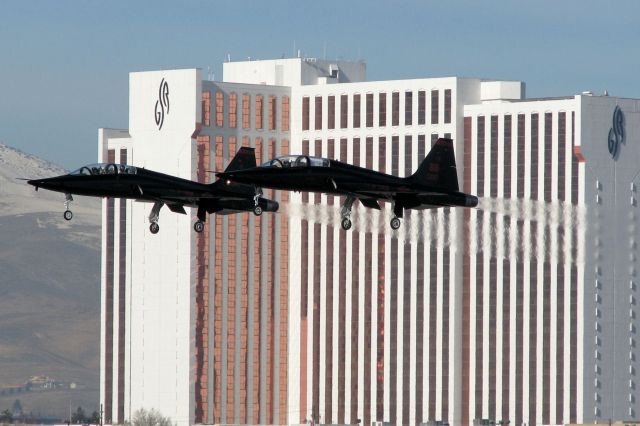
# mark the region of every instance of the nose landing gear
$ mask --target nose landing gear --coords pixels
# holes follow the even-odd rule
[[[70,204],[73,200],[73,198],[71,194],[67,193],[65,193],[65,200],[64,204],[65,210],[63,214],[64,219],[68,221],[72,220],[73,214],[69,208]]]

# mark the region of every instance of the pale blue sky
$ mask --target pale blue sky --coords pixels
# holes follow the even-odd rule
[[[217,79],[222,79],[222,63],[227,53],[234,59],[292,57],[295,45],[307,56],[335,58],[366,60],[369,80],[455,75],[459,76],[525,80],[529,97],[571,95],[586,90],[620,96],[640,98],[640,1],[550,0],[528,1],[466,0],[420,0],[392,1],[358,0],[290,1],[280,0],[138,1],[4,0],[0,2],[0,141],[70,168],[97,160],[97,127],[128,128],[128,72],[168,68],[202,68],[205,74],[209,66]]]

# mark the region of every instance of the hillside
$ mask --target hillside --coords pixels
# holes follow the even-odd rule
[[[15,399],[20,399],[25,412],[32,412],[44,415],[66,416],[70,403],[74,408],[81,404],[87,411],[97,409],[99,380],[100,257],[100,200],[82,197],[76,199],[72,205],[74,220],[67,223],[62,217],[64,198],[62,194],[41,190],[37,192],[25,182],[15,178],[31,178],[52,176],[64,173],[63,169],[45,161],[14,149],[0,143],[0,390],[23,384],[30,376],[45,375],[62,382],[75,382],[87,387],[82,390],[54,390],[41,393],[32,392],[0,396],[0,411],[11,407]]]

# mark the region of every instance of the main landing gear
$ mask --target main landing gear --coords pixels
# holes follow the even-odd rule
[[[206,218],[206,214],[207,214],[206,210],[203,206],[199,206],[198,209],[197,214],[198,220],[195,222],[193,227],[195,232],[200,233],[202,233],[204,230]]]
[[[159,231],[159,223],[158,225],[159,218],[159,214],[160,210],[164,204],[164,203],[160,201],[156,201],[149,216],[150,225],[149,229],[152,234],[157,234]]]
[[[70,204],[73,200],[73,198],[71,194],[67,193],[65,193],[65,203],[64,201],[65,210],[63,214],[64,219],[68,221],[69,221],[73,218],[73,214],[71,210],[69,208]]]
[[[400,220],[403,216],[403,209],[402,205],[399,205],[394,202],[393,205],[393,209],[394,217],[390,220],[390,225],[393,230],[396,230],[400,228],[401,224],[401,220]]]
[[[159,213],[164,204],[162,201],[156,201],[153,206],[153,207],[149,216],[149,220],[150,224],[149,229],[152,234],[157,234],[160,228],[158,223],[159,221]],[[207,212],[206,208],[199,205],[197,215],[198,220],[194,223],[193,228],[195,232],[200,233],[204,231]]]
[[[254,205],[253,212],[255,216],[259,216],[262,215],[263,211],[262,207],[259,204],[259,200],[262,195],[262,191],[261,188],[257,187],[255,189],[254,201]]]
[[[354,197],[348,196],[344,204],[341,209],[341,225],[344,230],[348,230],[352,227],[352,223],[350,219],[351,210],[353,203],[356,199]]]

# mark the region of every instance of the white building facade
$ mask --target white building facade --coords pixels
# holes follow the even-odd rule
[[[380,212],[354,207],[352,230],[343,232],[339,224],[340,196],[265,191],[266,196],[281,201],[280,214],[210,216],[203,234],[192,232],[192,217],[162,212],[159,235],[148,233],[149,205],[115,200],[103,202],[103,305],[101,393],[107,420],[122,423],[139,408],[156,408],[179,423],[261,423],[265,424],[387,422],[406,425],[439,420],[471,425],[475,419],[509,420],[513,424],[553,424],[638,418],[639,405],[635,397],[637,366],[637,198],[640,149],[640,101],[587,95],[553,99],[526,99],[523,82],[479,80],[453,77],[367,82],[364,63],[295,59],[224,63],[224,82],[203,81],[199,70],[156,71],[130,74],[130,130],[100,130],[100,161],[123,162],[201,181],[214,179],[207,171],[222,171],[240,145],[255,147],[259,162],[288,152],[327,157],[401,176],[412,174],[438,137],[454,138],[461,190],[483,197],[479,210],[445,209],[406,212],[401,229],[391,232],[389,205]]]

